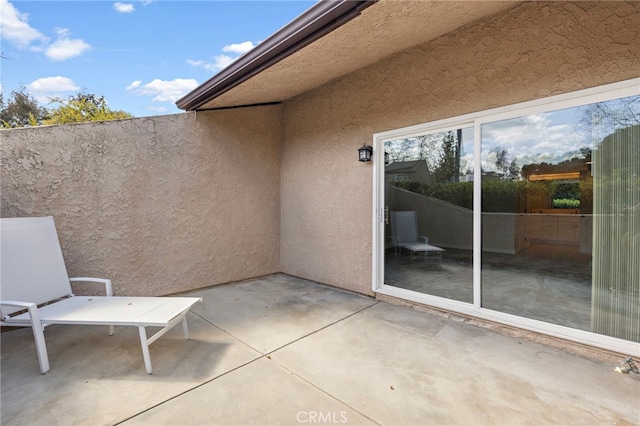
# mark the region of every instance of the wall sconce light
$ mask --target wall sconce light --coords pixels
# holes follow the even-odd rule
[[[362,162],[367,162],[371,161],[371,160],[373,149],[372,147],[365,144],[363,146],[358,149],[359,155],[359,161]]]

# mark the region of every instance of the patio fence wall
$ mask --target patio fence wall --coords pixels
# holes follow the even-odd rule
[[[2,164],[1,179],[1,217],[52,215],[55,219],[70,276],[90,276],[112,278],[116,295],[164,295],[279,272],[279,212],[280,110],[278,106],[172,115],[116,121],[41,127],[0,131]]]

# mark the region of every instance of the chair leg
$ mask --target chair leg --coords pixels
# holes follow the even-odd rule
[[[146,371],[148,374],[152,374],[152,367],[149,349],[149,344],[147,339],[146,330],[146,326],[139,326],[139,332],[145,366]]]
[[[189,340],[189,333],[186,315],[185,316],[182,321],[182,324],[183,332],[185,340]]]
[[[41,373],[44,374],[48,372],[50,368],[44,333],[43,326],[39,319],[38,309],[36,305],[28,307],[36,348]]]

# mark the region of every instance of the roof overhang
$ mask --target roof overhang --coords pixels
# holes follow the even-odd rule
[[[425,43],[467,24],[517,5],[522,1],[399,1],[395,0],[363,1],[348,0],[332,1],[323,0],[317,3],[289,24],[250,51],[226,68],[176,102],[178,108],[186,110],[203,110],[282,102],[408,48]]]

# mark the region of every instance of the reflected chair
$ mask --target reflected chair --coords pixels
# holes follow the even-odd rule
[[[415,211],[394,211],[390,213],[391,224],[391,238],[397,260],[401,254],[403,249],[409,251],[412,264],[417,255],[422,254],[426,263],[429,252],[438,258],[440,265],[442,264],[442,254],[445,250],[442,248],[429,244],[429,239],[425,236],[419,235],[418,228],[417,215]]]

